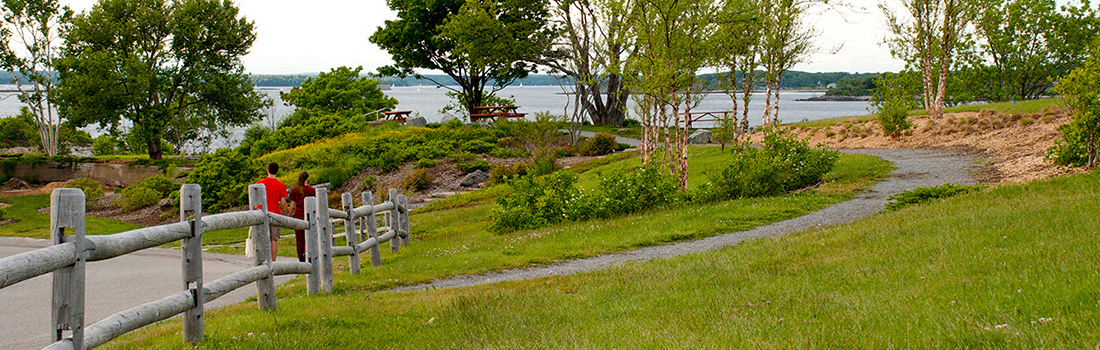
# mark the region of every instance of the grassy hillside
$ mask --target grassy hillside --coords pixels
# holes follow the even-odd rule
[[[1095,348],[1100,342],[1100,249],[1096,233],[1100,228],[1100,175],[1086,175],[1018,186],[1009,186],[875,216],[861,222],[772,239],[758,240],[711,253],[632,264],[591,273],[455,289],[397,293],[368,293],[348,287],[323,297],[292,297],[280,301],[279,312],[259,312],[253,304],[243,304],[207,313],[207,349],[239,349],[297,347],[324,348],[714,348],[983,348]],[[109,344],[108,348],[180,348],[179,321],[170,321]]]

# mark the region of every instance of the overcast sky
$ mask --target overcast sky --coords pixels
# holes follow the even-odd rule
[[[389,55],[368,41],[368,37],[387,20],[396,18],[396,12],[391,11],[384,0],[315,0],[311,1],[291,0],[236,0],[242,15],[255,22],[257,29],[257,39],[249,55],[245,56],[243,61],[248,72],[256,74],[279,74],[314,73],[340,66],[362,66],[369,71],[392,62]],[[817,41],[818,51],[811,55],[808,62],[798,65],[793,69],[814,72],[875,72],[900,70],[905,65],[899,60],[893,59],[885,46],[880,45],[887,33],[881,11],[876,6],[877,0],[848,0],[856,11],[830,11],[817,9],[810,19],[819,32]],[[90,9],[95,0],[61,0],[78,12]]]

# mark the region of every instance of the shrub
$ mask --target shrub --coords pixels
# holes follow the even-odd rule
[[[180,190],[182,184],[173,181],[166,176],[162,175],[151,176],[130,187],[145,187],[156,191],[160,198],[164,198],[170,196],[171,194]]]
[[[981,186],[965,186],[946,183],[939,186],[923,187],[905,191],[891,196],[887,200],[892,201],[886,204],[886,210],[897,210],[902,208],[927,202],[936,199],[947,198],[980,190]]]
[[[373,175],[364,178],[359,188],[363,191],[375,191],[377,184],[377,177]]]
[[[820,182],[825,173],[829,172],[839,156],[839,152],[827,150],[815,150],[808,146],[808,142],[788,136],[783,131],[777,132],[772,131],[766,135],[763,149],[743,147],[738,155],[734,156],[729,165],[719,170],[711,175],[711,185],[702,187],[694,197],[706,201],[723,200],[737,198],[774,195]]]
[[[333,167],[326,167],[315,171],[315,177],[318,183],[330,183],[330,188],[334,189],[341,186],[347,179],[354,175],[355,171],[350,168],[343,166],[337,166]]]
[[[247,204],[247,187],[264,174],[262,165],[248,157],[232,149],[218,149],[216,152],[202,156],[192,171],[188,179],[188,183],[200,184],[203,194],[202,199],[204,211],[215,213],[239,205]]]
[[[1095,47],[1091,55],[1082,64],[1060,80],[1056,86],[1057,92],[1062,94],[1066,102],[1073,110],[1072,121],[1059,127],[1062,132],[1062,137],[1055,145],[1048,149],[1048,155],[1056,164],[1093,167],[1100,152],[1100,60],[1096,54],[1100,47]]]
[[[918,107],[918,102],[914,97],[919,87],[915,80],[915,74],[908,72],[903,72],[898,74],[886,73],[881,77],[874,80],[876,87],[871,99],[871,105],[877,109],[875,117],[882,128],[883,134],[895,138],[901,136],[903,132],[912,126],[908,119],[908,112]]]
[[[402,187],[407,190],[416,192],[428,189],[435,178],[427,173],[427,169],[417,169],[408,177],[402,182]]]
[[[120,200],[118,204],[124,209],[128,211],[146,207],[157,203],[163,198],[157,191],[151,188],[138,186],[132,186],[122,191],[122,200]]]
[[[489,184],[494,184],[503,183],[508,179],[513,177],[526,175],[530,166],[528,163],[521,162],[511,165],[513,166],[501,165],[493,166],[490,170],[490,175]]]
[[[423,159],[419,159],[416,163],[416,168],[429,168],[434,166],[439,162],[433,159],[421,158]]]
[[[465,173],[470,173],[479,170],[484,171],[488,171],[491,167],[491,163],[485,160],[477,159],[479,160],[475,160],[458,164],[457,167]]]
[[[149,206],[154,204],[167,197],[177,198],[179,189],[182,185],[172,181],[167,177],[163,175],[157,175],[145,179],[125,189],[121,192],[122,198],[118,203],[122,208],[128,211]],[[172,195],[177,193],[177,197]]]
[[[594,137],[586,142],[582,148],[581,154],[588,156],[599,156],[609,154],[614,152],[618,146],[613,135],[605,133],[597,133]]]
[[[104,194],[101,183],[93,179],[87,178],[79,178],[69,182],[65,187],[68,188],[77,188],[83,190],[85,197],[86,207],[91,208],[95,207],[97,202]]]
[[[543,175],[551,173],[557,169],[556,158],[555,152],[550,147],[545,147],[536,150],[532,155],[531,166],[527,171],[537,175]]]
[[[577,221],[615,217],[665,205],[676,200],[678,185],[676,179],[655,167],[643,167],[631,172],[615,172],[600,179],[594,190],[582,191],[576,185],[577,176],[567,172],[558,172],[541,177],[530,174],[510,179],[507,183],[514,189],[514,193],[496,199],[499,206],[493,210],[490,230],[499,233],[542,227],[564,221]]]
[[[118,139],[106,134],[97,137],[93,140],[92,153],[93,155],[98,156],[113,155],[122,153],[120,146],[120,142]]]

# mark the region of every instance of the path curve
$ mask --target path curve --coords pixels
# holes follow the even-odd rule
[[[857,195],[854,199],[832,205],[826,208],[803,216],[758,227],[750,230],[714,236],[692,241],[660,246],[654,246],[594,257],[567,261],[547,266],[511,269],[500,272],[452,277],[423,284],[392,289],[396,291],[409,291],[433,288],[449,288],[586,272],[628,262],[672,257],[715,250],[737,244],[743,241],[766,237],[773,237],[820,227],[848,223],[871,215],[884,209],[888,196],[919,187],[936,186],[946,183],[969,185],[977,183],[974,175],[978,172],[977,157],[957,151],[922,149],[849,149],[840,152],[869,154],[892,162],[896,168],[888,179],[878,183],[868,192]]]

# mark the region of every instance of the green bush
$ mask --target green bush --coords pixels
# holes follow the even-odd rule
[[[162,199],[171,195],[171,194],[180,190],[182,184],[173,181],[166,176],[162,175],[151,176],[130,187],[145,187],[154,190]]]
[[[120,147],[120,140],[107,134],[104,134],[97,137],[93,140],[92,153],[96,156],[114,155],[123,153],[121,149],[125,146]]]
[[[896,139],[912,126],[908,119],[908,112],[919,107],[919,103],[914,97],[919,91],[919,86],[916,74],[912,72],[903,72],[898,74],[884,73],[881,77],[873,79],[876,86],[870,102],[877,110],[875,117],[883,130],[883,134]]]
[[[739,154],[735,155],[728,166],[711,175],[710,185],[701,187],[692,197],[705,201],[725,200],[734,198],[755,197],[781,194],[786,191],[805,187],[821,181],[824,174],[830,171],[839,156],[839,152],[827,150],[816,150],[809,147],[807,141],[802,141],[786,135],[785,131],[771,131],[765,137],[765,143],[762,149],[742,147]]]
[[[423,158],[418,160],[416,164],[416,168],[429,168],[435,166],[438,162],[437,160],[431,159]]]
[[[479,159],[477,160],[473,160],[468,162],[460,163],[456,166],[465,173],[469,173],[480,170],[483,171],[489,171],[492,165],[488,161]]]
[[[493,166],[490,170],[490,175],[489,184],[494,184],[503,183],[508,179],[513,177],[526,175],[530,166],[528,163],[521,162],[511,165],[513,166],[499,165]]]
[[[936,199],[947,198],[980,190],[982,188],[976,185],[972,186],[965,186],[946,183],[939,186],[927,187],[923,187],[905,191],[891,196],[887,199],[890,201],[886,206],[886,210],[897,210],[902,208],[927,202]]]
[[[247,203],[247,187],[256,181],[264,174],[263,165],[244,155],[232,149],[218,149],[216,152],[202,156],[192,171],[187,182],[201,185],[204,211],[215,213],[229,208]]]
[[[615,136],[605,133],[597,133],[594,137],[583,144],[581,154],[588,156],[600,156],[612,153],[618,148],[618,144],[616,141]]]
[[[97,202],[104,194],[101,183],[95,180],[88,178],[78,178],[68,183],[65,187],[68,188],[77,188],[83,190],[85,195],[86,207],[90,208],[94,208]]]
[[[1048,149],[1048,156],[1055,164],[1064,165],[1094,167],[1100,157],[1100,60],[1098,54],[1100,47],[1094,47],[1090,56],[1083,64],[1061,79],[1056,85],[1057,92],[1062,94],[1066,102],[1073,110],[1072,121],[1059,127],[1063,137]]]
[[[558,172],[541,177],[530,174],[510,179],[507,183],[514,189],[514,193],[496,199],[499,206],[493,210],[490,230],[499,233],[542,227],[564,221],[578,221],[611,218],[665,205],[677,200],[678,183],[674,178],[655,167],[643,167],[631,172],[615,172],[607,176],[602,176],[595,188],[589,191],[581,191],[576,185],[577,176],[567,172]]]
[[[435,178],[427,173],[427,169],[420,168],[416,170],[402,182],[402,186],[405,190],[416,192],[428,189]]]
[[[136,186],[132,186],[122,191],[122,199],[118,203],[121,207],[127,211],[143,208],[158,203],[163,197],[157,191],[148,187]]]
[[[338,167],[328,167],[317,170],[315,172],[314,178],[320,183],[329,183],[331,188],[335,188],[339,187],[349,178],[355,174],[355,170],[347,167],[336,166]]]

